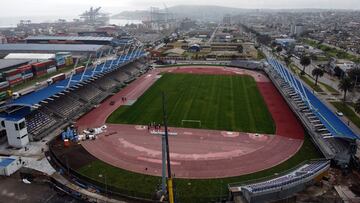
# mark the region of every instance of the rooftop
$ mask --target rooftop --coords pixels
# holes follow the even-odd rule
[[[8,166],[14,161],[16,160],[12,158],[8,158],[0,157],[0,168],[4,168]]]
[[[25,39],[26,40],[61,40],[66,41],[64,40],[71,41],[111,41],[115,38],[111,37],[102,37],[84,36],[30,36]]]
[[[22,65],[27,63],[31,60],[23,59],[0,59],[0,70],[3,69],[14,66]]]
[[[76,44],[27,44],[23,43],[25,44],[0,44],[0,51],[60,51],[97,51],[103,47],[104,47],[104,45],[100,45]]]
[[[3,59],[41,59],[46,60],[48,59],[55,58],[55,54],[47,54],[31,53],[10,53]]]

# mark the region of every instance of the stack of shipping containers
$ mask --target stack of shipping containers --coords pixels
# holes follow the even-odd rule
[[[6,71],[0,74],[0,101],[8,98],[12,93],[10,87],[21,83],[27,80],[31,80],[35,78],[35,77],[39,77],[51,73],[53,73],[60,69],[64,67],[74,65],[72,56],[70,52],[58,52],[56,56],[55,60],[48,60],[21,66],[17,68]],[[53,82],[51,83],[56,82],[65,79],[65,74],[58,74],[49,79]],[[84,71],[85,67],[83,66],[78,66],[74,71],[75,73],[79,73]]]
[[[55,72],[56,70],[55,62],[50,60],[48,61],[41,62],[33,64],[32,63],[33,71],[34,75],[38,77],[46,74],[49,73]]]
[[[21,71],[22,77],[24,81],[26,80],[30,80],[32,79],[34,75],[32,71],[32,66],[30,63],[29,65],[25,65],[18,68]]]
[[[6,99],[8,95],[8,91],[10,87],[8,80],[7,82],[6,79],[2,73],[0,75],[0,100],[2,100]]]
[[[60,68],[67,66],[73,65],[73,61],[72,56],[70,52],[58,52],[60,53],[56,53],[56,65],[59,69]]]
[[[21,83],[23,80],[22,76],[21,71],[20,69],[14,69],[6,71],[3,73],[6,79],[9,83],[10,87],[11,86]]]

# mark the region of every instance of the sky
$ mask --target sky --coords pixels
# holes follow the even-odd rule
[[[279,8],[327,8],[350,9],[360,9],[360,0],[195,0],[197,1],[191,0],[0,0],[0,17],[40,16],[58,16],[75,17],[83,11],[91,6],[102,6],[104,11],[113,14],[115,14],[125,10],[140,10],[149,9],[150,6],[154,6],[163,8],[165,3],[168,7],[181,4],[183,5],[187,4],[192,5],[216,5],[243,8],[270,8],[274,9]]]

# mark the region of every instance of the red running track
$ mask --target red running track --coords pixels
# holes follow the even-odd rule
[[[121,98],[126,97],[130,100],[134,100],[143,94],[156,80],[158,72],[168,72],[202,74],[244,74],[253,76],[257,82],[258,87],[266,103],[276,125],[276,135],[258,135],[246,133],[217,131],[196,129],[170,128],[171,132],[177,132],[177,136],[171,136],[169,140],[171,153],[172,169],[178,178],[215,178],[237,176],[252,173],[273,167],[285,161],[295,154],[302,147],[304,131],[301,125],[273,84],[262,73],[234,68],[214,67],[183,67],[179,68],[172,68],[156,69],[144,75],[121,91],[81,118],[76,122],[80,130],[91,127],[98,127],[105,124],[107,117],[115,110],[122,105]],[[85,141],[81,143],[87,151],[102,161],[117,167],[140,173],[161,176],[161,136],[153,135],[142,126],[107,124],[109,129],[95,141]],[[115,105],[110,105],[110,101],[115,101]]]

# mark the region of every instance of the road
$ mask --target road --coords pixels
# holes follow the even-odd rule
[[[218,29],[219,29],[220,25],[218,25],[215,29],[211,36],[206,44],[209,45],[210,45],[210,44],[213,40],[216,34]]]
[[[332,87],[335,89],[339,89],[338,88],[339,81],[337,79],[333,79],[329,74],[325,73],[324,76],[318,79],[319,82],[323,83]],[[316,67],[317,69],[316,65],[311,64],[305,68],[305,73],[308,75],[312,77],[312,72]],[[297,59],[293,57],[291,59],[294,64],[302,70],[302,66],[303,67],[300,63],[300,60]]]

